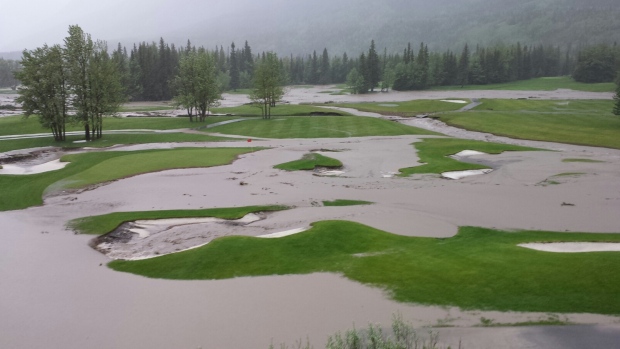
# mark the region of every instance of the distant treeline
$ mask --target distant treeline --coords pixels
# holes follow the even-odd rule
[[[612,82],[620,68],[620,48],[616,45],[601,45],[579,48],[536,45],[532,46],[519,44],[472,48],[465,44],[461,52],[429,52],[427,45],[423,43],[414,49],[410,44],[397,54],[388,54],[385,49],[379,54],[372,40],[369,50],[356,57],[351,57],[345,53],[341,55],[330,55],[327,49],[302,56],[289,56],[279,57],[281,72],[287,84],[348,84],[355,93],[364,93],[375,88],[402,90],[419,90],[437,86],[501,83],[540,77],[562,76],[571,75],[579,82]],[[175,94],[171,82],[178,73],[180,59],[185,53],[197,49],[188,41],[186,47],[177,47],[160,39],[159,43],[135,43],[130,52],[119,44],[112,54],[112,59],[117,62],[122,78],[122,82],[129,100],[170,100]],[[221,46],[209,51],[214,56],[219,79],[225,90],[251,88],[254,74],[254,63],[260,59],[260,54],[254,54],[247,40],[241,48],[233,44],[225,48]],[[0,60],[0,87],[12,86],[16,83],[10,72],[16,69],[17,63],[13,61]]]

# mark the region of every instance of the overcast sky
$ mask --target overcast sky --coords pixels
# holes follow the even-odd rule
[[[229,15],[235,10],[247,10],[258,5],[261,1],[243,0],[105,0],[100,1],[88,0],[6,0],[0,7],[0,52],[19,51],[39,47],[46,43],[51,44],[61,43],[67,35],[69,25],[77,24],[87,33],[91,34],[94,39],[106,40],[110,46],[115,46],[117,42],[123,40],[133,42],[158,40],[162,35],[165,39],[167,33],[182,32],[184,27],[188,27],[198,22],[206,23],[211,19]],[[188,32],[187,38],[192,39]]]

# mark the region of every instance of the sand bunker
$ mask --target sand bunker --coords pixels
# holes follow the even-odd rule
[[[572,253],[595,252],[620,252],[620,243],[583,242],[559,242],[557,243],[533,243],[519,244],[518,246],[540,251],[562,253]]]
[[[299,233],[307,230],[308,228],[297,228],[273,233],[263,234],[267,229],[263,227],[247,226],[250,224],[264,219],[267,214],[257,214],[251,213],[238,220],[228,220],[210,217],[198,218],[165,219],[151,220],[139,220],[123,224],[114,231],[93,240],[92,245],[95,249],[105,254],[112,259],[137,260],[152,258],[168,254],[182,252],[204,246],[217,237],[237,235],[248,236],[254,236],[262,238],[278,238]]]
[[[0,169],[0,174],[21,175],[25,175],[34,174],[52,171],[61,169],[65,167],[70,162],[60,162],[60,160],[56,160],[37,165],[31,166],[23,166],[11,164],[2,165],[3,169]]]
[[[441,176],[448,179],[454,179],[454,180],[463,178],[476,175],[480,175],[489,173],[493,171],[492,169],[483,169],[479,170],[475,170],[455,171],[441,173]]]
[[[309,228],[295,228],[297,229],[293,229],[275,233],[257,236],[257,237],[262,238],[278,238],[300,233],[307,230]]]
[[[137,260],[151,258],[162,255],[184,251],[202,246],[216,238],[223,236],[236,235],[249,235],[253,236],[264,233],[264,228],[246,226],[249,224],[261,220],[264,216],[257,214],[249,214],[238,220],[228,220],[208,217],[204,218],[141,220],[125,223],[114,231],[95,239],[92,244],[94,248],[113,259]]]
[[[462,100],[461,100],[441,100],[439,101],[452,103],[465,104],[469,102]]]
[[[462,151],[457,153],[451,156],[454,157],[465,157],[477,155],[485,155],[486,153],[473,150],[464,150]]]

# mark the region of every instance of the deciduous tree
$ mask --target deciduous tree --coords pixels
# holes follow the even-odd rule
[[[261,108],[263,119],[271,119],[271,109],[276,103],[280,101],[284,94],[284,83],[280,63],[276,54],[268,51],[262,58],[255,69],[254,82],[254,88],[249,97],[255,105]]]

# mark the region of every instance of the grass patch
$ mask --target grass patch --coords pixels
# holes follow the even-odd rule
[[[364,205],[368,205],[373,204],[373,202],[358,200],[354,200],[336,199],[338,200],[328,201],[323,201],[323,206],[351,206]]]
[[[303,156],[302,159],[277,165],[273,168],[289,171],[309,170],[313,170],[318,167],[335,168],[339,168],[344,165],[338,160],[333,158],[327,157],[317,153],[308,153]]]
[[[582,158],[566,158],[568,159],[563,159],[562,162],[573,163],[571,162],[590,163],[604,163],[604,161],[590,159]]]
[[[0,196],[0,211],[23,209],[28,207],[42,204],[42,196],[44,192],[51,192],[68,188],[78,188],[93,184],[114,180],[139,174],[175,168],[204,167],[222,165],[232,162],[239,155],[253,150],[249,148],[216,148],[212,149],[198,148],[188,149],[179,149],[153,150],[129,152],[102,152],[67,155],[60,160],[72,162],[63,169],[44,173],[28,175],[0,175],[0,186],[3,192]]]
[[[436,135],[436,133],[418,128],[375,118],[352,116],[313,116],[311,117],[286,117],[268,120],[252,120],[214,127],[212,131],[227,134],[246,135],[244,136],[282,139],[287,138],[338,138],[372,136],[420,135]]]
[[[448,157],[463,150],[473,150],[491,154],[498,154],[507,151],[531,151],[539,149],[509,145],[468,140],[449,138],[434,138],[430,139],[425,139],[421,142],[415,143],[422,165],[414,167],[400,169],[401,176],[408,176],[414,174],[421,174],[430,173],[437,174],[450,171],[458,171],[482,169],[489,168],[481,165],[461,162]]]
[[[503,311],[564,312],[581,312],[607,314],[620,314],[620,304],[616,296],[620,291],[620,281],[615,274],[620,258],[620,253],[610,252],[565,254],[544,252],[518,247],[517,244],[529,242],[582,241],[620,241],[619,234],[565,233],[529,231],[517,232],[505,232],[473,227],[462,227],[455,237],[444,239],[410,237],[395,235],[353,222],[323,221],[314,224],[311,230],[279,239],[262,239],[238,236],[220,238],[201,248],[142,261],[114,261],[108,264],[112,269],[155,278],[178,279],[225,279],[244,276],[303,274],[318,272],[338,273],[358,282],[383,288],[397,301],[452,306],[458,306],[464,309],[491,309]]]
[[[334,104],[334,106],[347,108],[351,108],[367,112],[373,112],[385,115],[396,115],[406,117],[412,117],[420,114],[453,111],[460,109],[467,104],[461,104],[439,101],[441,100],[414,100],[414,101],[386,103],[385,102],[377,103],[356,103]]]
[[[485,132],[514,138],[546,141],[620,149],[620,138],[617,133],[620,128],[620,118],[612,114],[613,101],[601,100],[558,101],[506,100],[483,100],[483,104],[470,111],[459,113],[445,113],[440,116],[441,120],[450,125],[470,130]]]
[[[507,83],[480,85],[469,85],[461,87],[460,85],[450,86],[441,86],[433,87],[432,90],[521,90],[544,91],[550,91],[560,89],[570,89],[579,91],[596,92],[613,92],[615,89],[615,83],[582,83],[574,81],[571,77],[565,76],[563,77],[547,77],[524,80]]]
[[[68,228],[73,230],[79,234],[85,234],[100,235],[108,233],[112,231],[125,222],[140,220],[167,219],[176,218],[194,218],[211,217],[232,220],[239,219],[250,213],[274,211],[289,209],[285,206],[273,205],[271,206],[253,206],[229,208],[217,208],[193,210],[172,210],[150,211],[118,212],[102,215],[85,217],[72,220],[67,225]]]

